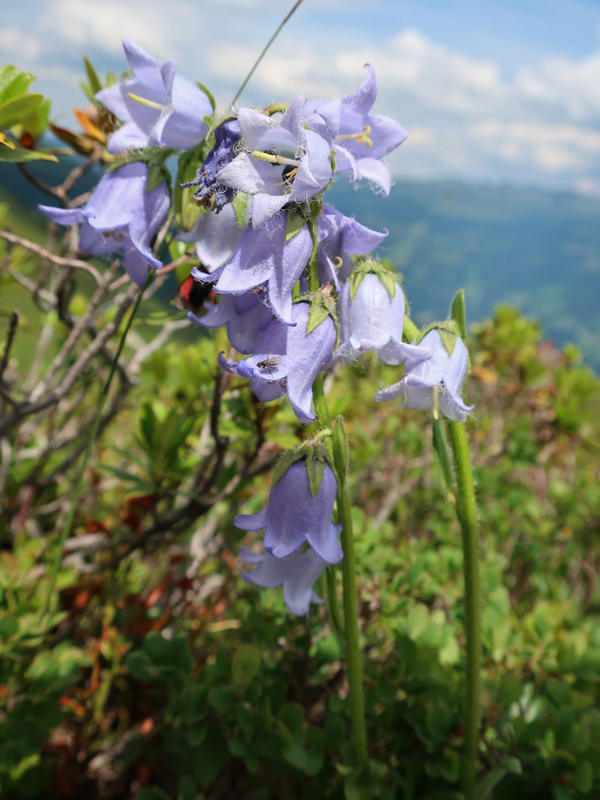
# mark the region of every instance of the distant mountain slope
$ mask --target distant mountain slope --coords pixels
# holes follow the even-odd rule
[[[396,183],[388,199],[376,198],[366,189],[354,190],[339,180],[328,196],[336,207],[367,225],[380,230],[387,227],[391,233],[379,250],[382,257],[388,257],[404,274],[404,284],[415,320],[421,324],[446,316],[450,300],[456,290],[462,286],[466,289],[468,318],[473,322],[487,316],[499,302],[511,303],[542,322],[546,335],[561,344],[571,340],[580,346],[588,363],[600,368],[600,201],[571,194],[561,194],[516,187],[480,187],[459,183]]]
[[[457,182],[421,183],[396,182],[388,199],[379,198],[364,186],[356,191],[341,176],[328,194],[328,202],[372,228],[391,231],[379,252],[390,259],[404,274],[404,284],[415,320],[421,324],[446,316],[450,299],[460,286],[466,289],[468,318],[472,323],[490,314],[499,302],[516,304],[524,313],[542,321],[546,335],[561,344],[571,340],[580,346],[587,362],[600,370],[600,201],[571,194],[562,194],[517,187],[482,187]],[[47,197],[30,186],[13,165],[1,164],[0,186],[32,210],[37,202],[47,202]],[[51,183],[60,182],[64,166],[40,163],[35,165],[36,174]],[[79,190],[90,188],[100,175],[88,175]]]

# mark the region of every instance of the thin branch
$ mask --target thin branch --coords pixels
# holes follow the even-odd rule
[[[174,331],[187,327],[192,323],[186,318],[184,319],[171,321],[164,325],[160,333],[149,343],[135,354],[127,366],[130,371],[137,372],[143,362],[151,355],[164,345]]]
[[[51,186],[40,180],[30,172],[28,168],[22,163],[18,163],[17,166],[26,179],[34,186],[41,191],[47,194],[49,194],[62,200],[60,193],[57,187]]]
[[[83,270],[93,277],[97,284],[101,282],[101,277],[97,270],[89,264],[77,259],[64,258],[56,255],[36,244],[7,231],[0,231],[0,238],[4,239],[12,244],[21,246],[43,258],[63,267]],[[32,284],[35,289],[35,285]]]
[[[11,267],[7,267],[6,270],[7,274],[22,286],[33,294],[36,290],[36,285],[26,277],[17,272]],[[38,294],[42,299],[53,307],[56,302],[56,296],[45,290],[40,289]],[[43,309],[45,312],[51,309]]]
[[[10,319],[7,333],[6,342],[2,359],[0,362],[0,382],[2,382],[3,376],[9,361],[10,352],[16,332],[18,326],[19,314],[18,310],[13,310]]]

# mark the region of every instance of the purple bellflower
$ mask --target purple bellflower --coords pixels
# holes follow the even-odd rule
[[[237,362],[227,361],[221,352],[218,358],[220,366],[227,371],[249,379],[250,387],[261,402],[267,402],[286,394],[300,423],[311,423],[316,417],[312,410],[312,385],[318,373],[331,362],[336,340],[335,324],[329,316],[310,333],[306,332],[310,309],[310,304],[302,302],[292,305],[292,326],[283,325],[279,320],[272,320],[259,338],[254,353],[250,358]]]
[[[240,295],[222,295],[217,304],[205,301],[204,306],[206,314],[201,317],[195,316],[192,312],[188,312],[188,319],[203,327],[214,328],[226,324],[229,342],[239,353],[247,355],[255,351],[261,334],[270,325],[272,318],[272,312],[261,299],[259,295],[253,292],[248,292]]]
[[[215,131],[215,144],[198,170],[194,180],[183,185],[184,187],[197,186],[198,188],[194,193],[194,198],[197,203],[208,207],[214,205],[215,213],[219,214],[222,208],[232,201],[235,193],[234,189],[222,185],[216,177],[217,173],[233,160],[236,146],[240,139],[240,129],[237,120],[229,120],[220,125]]]
[[[203,139],[207,131],[204,116],[212,116],[213,111],[209,98],[197,85],[176,74],[176,62],[169,60],[162,65],[134,43],[131,39],[125,38],[122,43],[129,65],[136,77],[121,81],[97,93],[95,97],[125,124],[113,133],[109,140],[107,148],[108,152],[116,154],[128,150],[152,146],[165,147],[176,150],[191,148]]]
[[[433,409],[436,414],[436,407],[450,419],[459,422],[465,422],[468,413],[475,407],[466,405],[460,396],[459,392],[468,368],[468,351],[461,338],[457,336],[450,355],[437,329],[433,329],[421,340],[420,345],[429,348],[432,353],[431,359],[419,362],[407,356],[404,377],[397,383],[376,393],[375,398],[376,402],[382,402],[403,396],[403,407],[420,410]]]
[[[350,255],[365,255],[375,249],[388,235],[387,229],[382,233],[370,229],[357,222],[354,218],[345,216],[340,212],[324,204],[322,212],[317,221],[319,250],[318,255],[319,275],[321,283],[333,283],[337,292],[355,267]]]
[[[282,116],[279,112],[270,117],[252,108],[241,108],[237,114],[244,150],[216,174],[216,178],[221,184],[253,196],[252,215],[252,224],[255,229],[262,228],[268,220],[288,203],[306,201],[326,187],[330,180],[332,172],[329,143],[314,131],[305,129],[304,109],[305,99],[299,95]]]
[[[324,602],[313,590],[313,585],[327,567],[327,563],[311,548],[302,553],[302,547],[282,558],[277,558],[269,553],[256,553],[244,547],[240,547],[239,556],[244,563],[255,567],[249,574],[245,569],[241,576],[249,582],[264,588],[276,588],[282,585],[285,603],[290,611],[297,616],[302,616],[307,613],[311,602],[316,603]]]
[[[355,276],[361,279],[357,289],[353,277],[345,283],[338,299],[338,316],[341,332],[341,343],[336,352],[336,358],[344,362],[348,362],[369,351],[377,350],[379,359],[390,365],[398,365],[406,358],[410,358],[412,363],[417,364],[431,357],[431,351],[425,347],[402,343],[402,338],[404,325],[405,305],[404,295],[400,287],[395,283],[392,274],[384,274],[384,280],[377,274],[369,273]]]
[[[86,205],[77,209],[61,209],[40,205],[39,209],[53,221],[65,225],[80,224],[79,249],[97,257],[122,249],[125,269],[136,284],[143,287],[146,279],[148,266],[158,269],[164,265],[152,254],[151,243],[167,216],[170,204],[169,189],[164,181],[150,191],[146,191],[149,171],[148,166],[140,161],[123,166],[103,176]]]
[[[215,292],[227,294],[237,294],[259,287],[266,287],[268,291],[268,299],[275,316],[287,325],[293,325],[292,316],[292,294],[294,286],[309,260],[312,250],[311,236],[306,225],[291,240],[286,243],[286,212],[279,212],[265,222],[264,226],[257,230],[250,227],[245,228],[229,262],[221,269],[209,276],[197,270],[191,270],[197,280],[208,282],[216,281]]]
[[[351,183],[362,177],[378,187],[382,196],[388,196],[391,186],[391,177],[387,167],[379,160],[400,145],[408,135],[405,129],[394,120],[386,116],[369,113],[377,97],[377,83],[374,69],[367,64],[369,70],[365,79],[354,94],[347,97],[342,101],[337,119],[335,102],[317,99],[307,102],[305,109],[309,126],[325,136],[328,131],[335,154],[336,172],[352,172]]]
[[[337,489],[336,479],[330,467],[325,466],[318,493],[314,497],[311,491],[306,461],[295,461],[272,486],[267,507],[252,515],[237,515],[233,521],[237,528],[249,531],[256,531],[266,528],[263,546],[268,553],[279,559],[289,556],[307,541],[319,557],[328,563],[338,563],[344,557],[338,539],[342,524],[335,525],[331,520]]]
[[[197,256],[201,264],[211,273],[224,265],[230,258],[239,240],[242,230],[238,224],[236,212],[233,206],[229,205],[219,214],[208,212],[201,214],[192,228],[186,232],[179,232],[175,238],[180,241],[190,243],[195,242]]]

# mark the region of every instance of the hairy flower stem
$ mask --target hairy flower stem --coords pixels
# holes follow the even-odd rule
[[[43,610],[42,616],[46,615],[49,609],[62,559],[62,555],[65,543],[72,530],[75,515],[82,490],[84,477],[93,446],[97,437],[101,421],[102,413],[126,338],[145,290],[152,279],[152,274],[149,270],[149,277],[144,286],[139,291],[132,311],[127,322],[115,354],[108,377],[98,401],[96,417],[80,466],[70,509],[58,543],[55,559],[50,574],[50,581],[47,595]]]
[[[466,800],[473,800],[475,793],[476,767],[481,710],[481,644],[480,585],[478,539],[478,522],[471,460],[465,424],[448,420],[448,427],[454,459],[454,466],[457,489],[457,511],[462,533],[464,564],[465,596],[466,660],[466,689],[464,719],[464,769],[462,779],[462,787]]]
[[[262,51],[231,102],[230,107],[234,106],[234,105],[240,96],[257,68],[270,47],[277,37],[284,26],[289,20],[304,0],[297,0],[291,9],[280,24]]]

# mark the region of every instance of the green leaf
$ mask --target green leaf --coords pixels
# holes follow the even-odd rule
[[[187,775],[181,777],[178,783],[177,800],[196,800],[196,786],[195,782],[191,776]]]
[[[546,691],[556,706],[571,705],[572,693],[571,687],[564,683],[553,680],[548,680],[546,687]]]
[[[54,162],[58,162],[58,158],[55,155],[34,150],[30,150],[22,147],[16,147],[12,149],[6,146],[0,145],[0,162],[21,163],[40,160]]]
[[[287,218],[286,232],[285,241],[288,242],[303,229],[306,224],[306,220],[302,215],[292,211],[288,211]]]
[[[199,89],[205,93],[210,101],[213,113],[215,112],[216,108],[216,103],[214,97],[208,88],[203,84],[199,81],[195,80],[196,83]]]
[[[304,710],[302,706],[296,703],[289,702],[283,704],[278,713],[277,717],[286,727],[292,733],[300,731],[304,721]]]
[[[0,130],[4,130],[13,126],[21,122],[38,109],[44,99],[42,94],[24,94],[12,98],[4,102],[0,103]]]
[[[232,678],[234,685],[244,687],[249,685],[259,672],[260,664],[260,654],[258,648],[250,644],[242,644],[237,650],[232,661]]]
[[[452,301],[451,306],[450,315],[457,325],[461,338],[466,341],[467,332],[465,300],[464,289],[460,289],[455,295]]]
[[[320,302],[312,302],[307,324],[306,333],[309,334],[319,326],[329,316],[329,312]]]
[[[320,772],[324,764],[324,756],[321,752],[314,750],[308,750],[306,754],[306,763],[304,770],[308,775],[313,776]]]
[[[486,800],[491,792],[507,773],[506,769],[498,768],[488,773],[476,786],[474,796],[474,800]]]
[[[589,761],[580,761],[571,775],[571,781],[577,790],[585,794],[589,793],[592,789],[593,777],[592,767]]]
[[[7,84],[6,84],[0,95],[0,104],[13,98],[24,94],[36,77],[34,74],[26,72],[20,72]]]
[[[95,69],[89,59],[84,54],[83,58],[86,72],[89,84],[91,91],[94,95],[102,89],[102,85],[95,70]]]
[[[0,618],[0,637],[4,639],[9,638],[13,636],[18,633],[19,627],[18,621],[12,616],[7,615]]]
[[[6,89],[22,72],[15,65],[6,65],[1,67],[0,68],[0,103],[4,98],[4,93]]]
[[[306,466],[312,497],[316,498],[320,488],[323,477],[325,467],[325,463],[313,457],[306,460]]]
[[[342,417],[338,416],[335,421],[333,432],[333,453],[336,470],[340,479],[343,480],[347,473],[349,461],[349,450],[347,437]]]

